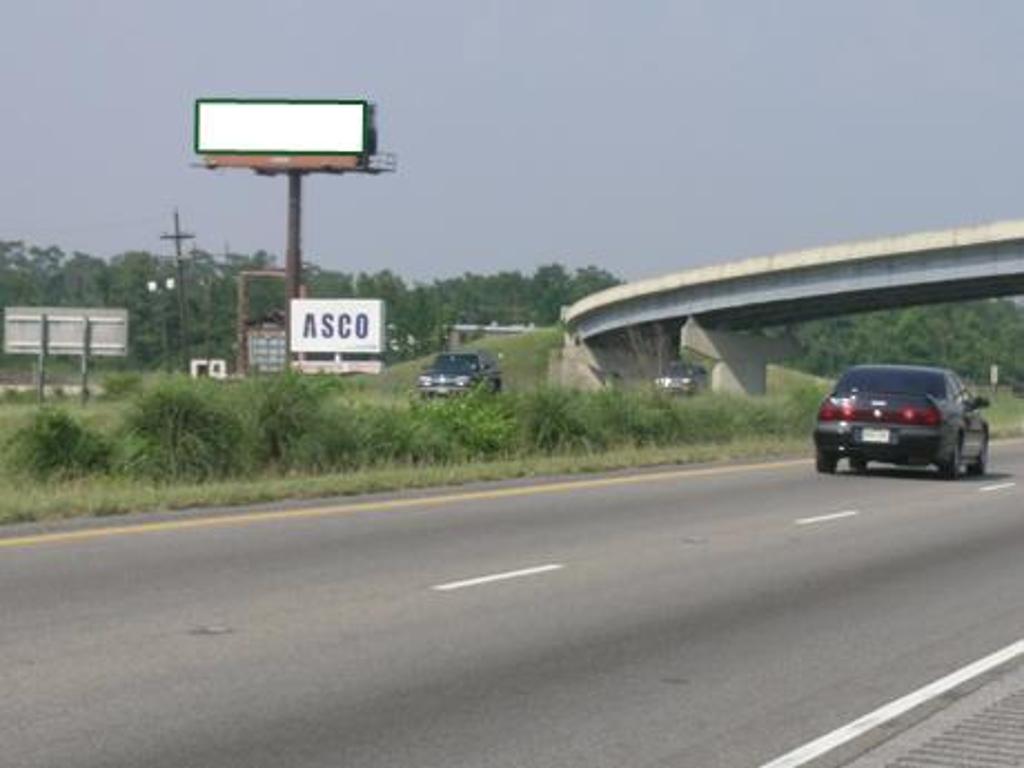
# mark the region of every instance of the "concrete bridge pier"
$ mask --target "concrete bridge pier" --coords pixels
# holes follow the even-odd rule
[[[682,328],[681,337],[682,347],[717,361],[711,373],[711,387],[713,391],[739,393],[751,395],[762,395],[767,393],[767,363],[780,361],[796,355],[801,349],[793,336],[777,337],[768,337],[752,334],[731,332],[704,328],[694,317],[690,317]]]
[[[553,383],[581,389],[598,389],[604,386],[648,384],[662,372],[670,361],[678,359],[681,321],[668,321],[628,327],[584,340],[567,333],[563,347],[551,364],[551,378]]]

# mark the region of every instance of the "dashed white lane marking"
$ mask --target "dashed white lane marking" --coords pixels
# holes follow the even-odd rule
[[[845,510],[837,512],[818,516],[802,518],[795,520],[796,525],[808,525],[831,521],[855,516],[859,514],[859,510]]]
[[[760,767],[763,768],[798,768],[876,728],[888,723],[922,704],[941,696],[961,685],[1023,655],[1024,651],[1024,639],[1012,644],[871,712]]]
[[[1016,486],[1016,482],[1004,482],[985,486],[978,488],[979,492],[991,492],[1008,489]]]
[[[431,588],[436,591],[450,591],[500,581],[535,575],[561,569],[565,566],[561,564],[546,564],[540,566],[489,575],[436,585]]]

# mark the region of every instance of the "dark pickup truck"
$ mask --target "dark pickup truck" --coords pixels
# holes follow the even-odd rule
[[[497,394],[502,388],[501,373],[496,359],[486,351],[443,352],[437,355],[431,365],[420,374],[417,381],[417,389],[423,397],[446,396],[465,393],[480,387]]]

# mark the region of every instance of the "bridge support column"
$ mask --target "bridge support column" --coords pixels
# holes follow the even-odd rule
[[[767,390],[767,364],[794,356],[799,353],[799,346],[793,337],[770,338],[758,335],[705,329],[691,316],[682,329],[682,347],[718,361],[712,370],[711,385],[713,391],[740,393],[751,395],[764,395]]]
[[[663,371],[668,362],[679,358],[679,323],[652,323],[584,340],[567,334],[562,350],[558,350],[549,367],[551,381],[559,385],[581,389],[595,389],[605,386],[649,383]]]

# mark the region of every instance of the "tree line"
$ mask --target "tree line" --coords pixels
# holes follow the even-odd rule
[[[345,297],[381,298],[387,302],[390,346],[385,358],[393,362],[440,350],[453,323],[552,325],[558,321],[561,307],[595,291],[617,284],[619,280],[607,271],[592,266],[571,270],[557,263],[537,267],[532,274],[507,271],[491,275],[468,274],[426,282],[409,282],[390,270],[355,274],[333,270],[306,262],[303,277],[311,298]],[[129,357],[125,364],[134,368],[173,368],[179,365],[182,336],[176,266],[174,261],[147,251],[131,251],[106,259],[76,251],[69,254],[56,247],[38,247],[19,241],[0,241],[0,305],[122,307],[129,311]],[[197,249],[185,261],[189,348],[194,356],[234,359],[236,351],[237,279],[240,271],[278,267],[277,258],[267,252],[214,254]],[[284,307],[284,281],[270,279],[251,282],[249,319],[258,319]],[[18,365],[13,356],[3,356],[4,365]]]
[[[571,270],[557,263],[539,267],[531,274],[505,271],[490,275],[468,274],[426,282],[410,282],[390,271],[353,274],[328,269],[307,262],[304,277],[311,297],[378,297],[386,300],[392,346],[385,358],[396,361],[431,353],[442,348],[453,323],[483,323],[552,325],[558,322],[561,307],[621,281],[608,271],[594,266]],[[903,362],[946,365],[978,382],[987,382],[990,364],[998,364],[1002,381],[1024,381],[1024,309],[1012,300],[993,300],[906,308],[809,322],[792,328],[804,351],[789,364],[812,373],[832,377],[849,365],[868,362]],[[174,262],[147,251],[131,251],[106,259],[79,252],[67,253],[56,247],[41,248],[18,241],[0,241],[0,306],[120,306],[129,310],[130,356],[125,364],[134,368],[177,367],[181,339],[176,288],[167,291],[165,279],[177,277]],[[275,268],[278,260],[267,252],[216,255],[200,250],[192,253],[186,263],[190,347],[194,356],[234,359],[237,312],[237,277],[240,270]],[[284,306],[283,281],[263,280],[251,284],[250,318],[256,319]],[[19,364],[11,355],[1,358],[6,366]],[[146,286],[155,281],[159,290],[152,294]]]
[[[1012,300],[997,299],[913,307],[840,317],[807,323],[795,328],[795,334],[803,349],[803,354],[792,362],[797,367],[820,375],[833,376],[852,364],[894,362],[938,365],[951,368],[977,384],[988,384],[991,364],[998,365],[1001,383],[1024,382],[1024,307]]]

